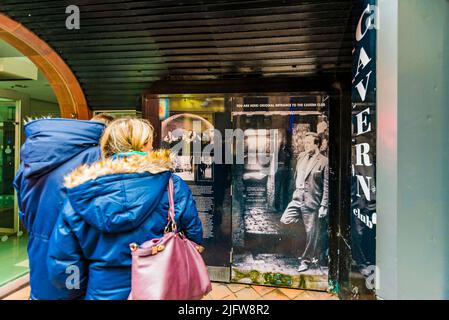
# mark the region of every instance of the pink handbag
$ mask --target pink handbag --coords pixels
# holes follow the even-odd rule
[[[172,178],[170,178],[168,186],[169,203],[168,218],[168,223],[165,228],[163,237],[150,240],[145,242],[140,246],[134,243],[130,244],[132,257],[131,276],[131,292],[128,298],[130,300],[195,300],[200,299],[212,290],[208,271],[200,253],[204,248],[187,239],[182,232],[177,231],[177,227],[175,221],[174,202],[173,197],[174,191]]]

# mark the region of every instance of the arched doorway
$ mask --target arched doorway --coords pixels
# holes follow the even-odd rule
[[[62,117],[69,118],[88,119],[90,116],[90,110],[88,109],[86,99],[78,81],[71,70],[57,53],[46,43],[32,32],[19,23],[0,13],[0,39],[2,39],[17,49],[27,57],[44,73],[56,95],[61,112]]]

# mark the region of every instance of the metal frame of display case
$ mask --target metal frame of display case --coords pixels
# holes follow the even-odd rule
[[[20,164],[20,155],[21,133],[21,125],[20,121],[21,117],[21,100],[15,100],[14,98],[15,108],[16,108],[15,113],[15,118],[14,122],[15,128],[15,145],[14,143],[15,151],[15,173],[18,169]],[[18,212],[18,205],[16,192],[14,189],[14,221],[13,228],[0,228],[0,234],[3,236],[8,236],[13,234],[17,234],[20,232],[19,227],[20,222]],[[5,105],[11,105],[11,102],[0,102],[0,106]]]
[[[93,115],[96,115],[102,113],[106,113],[112,115],[112,116],[117,115],[130,116],[134,116],[140,118],[142,117],[142,112],[138,111],[131,110],[127,110],[123,109],[124,110],[97,110],[93,111]]]
[[[224,97],[225,103],[231,97],[245,96],[314,95],[328,95],[330,100],[329,115],[329,162],[330,166],[329,175],[329,211],[334,212],[329,218],[329,286],[328,290],[337,293],[347,285],[350,266],[350,247],[348,243],[350,236],[350,222],[349,218],[350,206],[350,165],[351,145],[350,90],[351,78],[350,74],[342,74],[335,77],[300,79],[296,82],[291,79],[279,79],[279,81],[264,81],[257,79],[230,82],[229,86],[212,81],[201,86],[197,85],[193,86],[187,82],[182,82],[178,85],[161,82],[143,95],[142,101],[167,97],[196,97],[201,98]],[[231,246],[230,259],[231,263],[230,267],[208,267],[214,281],[231,282],[232,255],[233,251]],[[147,116],[148,111],[142,104],[143,118]]]

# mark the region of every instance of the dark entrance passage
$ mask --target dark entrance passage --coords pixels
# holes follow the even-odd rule
[[[213,211],[211,224],[221,226],[205,231],[211,233],[209,263],[215,279],[339,291],[341,283],[346,283],[350,264],[349,249],[345,241],[349,239],[350,181],[350,96],[352,57],[352,32],[355,23],[351,18],[354,1],[253,0],[239,1],[232,0],[134,1],[107,0],[103,2],[83,0],[77,2],[81,15],[80,29],[72,30],[66,28],[66,16],[62,15],[67,5],[67,1],[55,0],[50,7],[44,2],[3,0],[1,11],[37,34],[55,50],[70,67],[80,83],[91,111],[112,110],[131,110],[140,112],[154,124],[160,124],[155,141],[165,142],[163,121],[186,112],[203,118],[204,131],[211,123],[214,128],[246,130],[247,141],[264,139],[263,130],[277,129],[282,135],[278,140],[291,148],[293,133],[319,132],[319,123],[327,122],[328,150],[322,150],[329,166],[328,187],[329,194],[326,225],[321,227],[328,236],[316,246],[324,246],[326,259],[313,253],[309,266],[319,260],[320,278],[317,285],[261,268],[261,261],[282,262],[285,269],[297,274],[307,245],[306,223],[293,226],[280,222],[293,197],[294,189],[302,189],[301,184],[294,179],[298,167],[290,163],[292,158],[297,159],[299,154],[292,156],[283,151],[278,152],[282,159],[278,171],[271,171],[271,164],[267,165],[267,174],[258,174],[260,170],[243,163],[241,168],[225,164],[220,167],[211,166],[206,158],[197,166],[189,157],[179,158],[177,173],[190,181],[198,198],[202,198],[201,208],[206,223],[206,212]],[[232,98],[250,99],[257,97],[270,100],[274,97],[281,97],[291,104],[305,96],[327,99],[327,110],[287,110],[298,114],[271,114],[271,118],[264,115],[272,110],[253,110],[255,114],[245,114],[249,110],[236,110]],[[204,112],[207,106],[170,106],[167,117],[159,115],[161,99],[186,98],[182,95],[202,95],[207,105],[213,105],[214,98],[221,98],[224,109]],[[190,118],[179,118],[181,126],[188,125]],[[213,204],[204,200],[214,196]],[[262,228],[269,233],[261,236]],[[265,139],[272,140],[269,134]]]

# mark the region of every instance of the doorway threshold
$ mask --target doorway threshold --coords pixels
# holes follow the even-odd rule
[[[4,285],[0,287],[0,300],[29,285],[29,273],[26,274],[16,279],[11,281]]]

